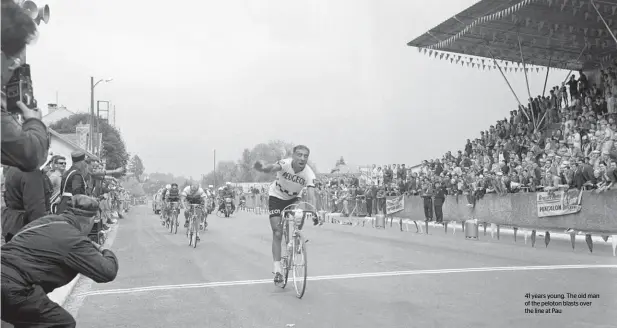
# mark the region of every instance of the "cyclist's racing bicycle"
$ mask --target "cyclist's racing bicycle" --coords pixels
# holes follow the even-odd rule
[[[300,202],[286,207],[282,210],[283,216],[280,223],[283,229],[281,265],[282,269],[283,280],[278,286],[284,289],[288,281],[289,271],[292,271],[293,277],[293,281],[297,297],[302,298],[306,290],[307,272],[307,257],[306,244],[309,240],[305,239],[301,231],[304,224],[305,218],[311,218],[315,226],[318,222],[318,217],[315,211],[309,211],[296,208],[301,204],[312,204]],[[292,222],[293,229],[290,233],[289,222]]]
[[[179,211],[180,211],[179,206],[179,202],[175,201],[176,202],[170,202],[169,206],[170,208],[169,212],[170,210],[169,216],[166,220],[166,227],[170,229],[170,232],[175,234],[177,233],[178,225],[179,225],[178,221]]]
[[[196,248],[199,238],[198,233],[200,229],[200,217],[202,212],[205,211],[204,206],[200,204],[190,204],[188,209],[189,213],[189,224],[186,231],[186,234],[189,239],[189,246]]]

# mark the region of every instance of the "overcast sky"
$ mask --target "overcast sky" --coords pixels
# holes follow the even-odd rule
[[[137,0],[94,0],[84,1],[51,0],[37,3],[51,5],[50,24],[40,26],[41,36],[28,52],[28,61],[32,67],[35,93],[40,104],[54,103],[58,92],[59,103],[73,111],[84,112],[90,107],[89,77],[101,78],[114,77],[114,82],[96,86],[95,99],[112,101],[117,107],[116,124],[121,130],[129,151],[141,156],[148,172],[164,172],[196,177],[213,169],[213,149],[217,148],[217,160],[238,160],[243,149],[273,139],[305,144],[311,148],[311,158],[322,172],[331,169],[340,155],[353,164],[419,163],[422,159],[441,156],[445,151],[461,149],[466,138],[473,138],[516,108],[516,102],[499,72],[467,68],[421,54],[405,43],[473,4],[473,0],[444,1],[374,0],[318,0],[304,1],[270,0],[253,1],[247,0],[160,2]],[[520,99],[528,99],[523,73],[509,73],[508,77]],[[533,96],[542,92],[544,72],[529,75]],[[567,71],[553,71],[549,77],[549,86],[559,84]]]

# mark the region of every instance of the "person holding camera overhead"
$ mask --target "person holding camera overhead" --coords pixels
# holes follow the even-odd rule
[[[14,166],[25,172],[31,172],[37,170],[46,162],[49,145],[49,138],[45,124],[41,121],[42,115],[36,107],[36,101],[32,98],[30,82],[27,78],[30,74],[29,67],[21,65],[21,57],[28,43],[35,37],[37,30],[36,23],[14,0],[1,0],[1,72],[2,94],[1,119],[1,161],[3,165]],[[7,87],[14,84],[19,85],[17,94],[10,92],[6,93]],[[22,117],[23,123],[17,120],[18,113]],[[27,102],[20,101],[20,98]]]

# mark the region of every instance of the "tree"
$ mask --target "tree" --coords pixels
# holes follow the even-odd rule
[[[146,195],[146,193],[143,187],[143,184],[139,183],[139,181],[132,177],[130,177],[121,183],[124,189],[125,189],[130,192],[133,196],[140,197]],[[157,188],[154,192],[156,192]]]
[[[120,133],[116,128],[108,124],[104,120],[99,120],[100,128],[102,135],[102,141],[103,147],[101,151],[101,158],[106,160],[107,169],[115,169],[126,166],[129,160],[129,154],[127,153],[125,145]],[[77,113],[79,114],[74,114],[51,125],[50,128],[59,133],[76,133],[76,126],[80,123],[84,124],[88,122],[91,114],[85,113]]]
[[[262,160],[268,163],[273,163],[284,158],[291,157],[294,144],[280,140],[274,140],[267,143],[262,143],[255,145],[252,149],[246,148],[243,150],[241,158],[235,163],[230,161],[222,161],[217,164],[216,174],[213,172],[203,175],[201,181],[202,185],[221,185],[228,181],[231,182],[266,182],[274,180],[274,174],[267,174],[258,172],[252,168],[256,160]],[[318,171],[313,163],[309,161],[309,166],[316,172]]]
[[[131,160],[129,164],[129,172],[132,173],[139,181],[140,177],[144,174],[145,168],[141,159],[138,155],[134,155]]]

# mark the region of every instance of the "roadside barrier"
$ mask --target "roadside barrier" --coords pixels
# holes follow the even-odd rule
[[[602,192],[584,191],[580,196],[578,212],[569,214],[539,217],[538,193],[519,193],[502,195],[488,194],[471,205],[465,195],[447,196],[443,206],[443,226],[425,221],[423,198],[416,196],[386,197],[388,202],[402,197],[402,209],[393,214],[383,215],[384,205],[373,199],[373,214],[377,205],[383,205],[379,208],[381,215],[363,216],[366,212],[366,203],[361,200],[335,201],[321,194],[317,202],[322,222],[343,224],[353,226],[368,226],[376,228],[385,228],[396,223],[401,231],[413,231],[428,234],[429,227],[435,227],[448,233],[450,227],[453,235],[459,227],[463,233],[467,223],[474,224],[476,228],[481,227],[486,237],[488,227],[492,238],[501,239],[502,228],[511,230],[515,241],[520,237],[524,238],[526,244],[529,239],[534,248],[538,234],[543,234],[545,247],[548,247],[551,239],[551,233],[569,234],[572,247],[574,250],[576,236],[584,235],[589,251],[593,252],[593,235],[601,236],[605,243],[611,238],[613,255],[617,257],[617,190]],[[247,209],[258,214],[267,212],[258,194],[255,200],[247,196]]]

